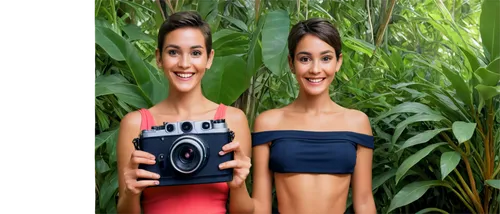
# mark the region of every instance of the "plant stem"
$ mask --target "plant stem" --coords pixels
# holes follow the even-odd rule
[[[473,203],[470,197],[468,197],[468,195],[460,185],[460,184],[456,183],[458,182],[450,176],[446,177],[455,185],[460,192],[463,197],[465,198],[466,202],[467,203],[463,203],[468,207],[470,207],[470,204],[474,204]],[[469,209],[474,212],[472,208]]]
[[[479,198],[476,198],[467,184],[459,172],[458,172],[455,167],[454,171],[457,176],[459,179],[459,180],[463,186],[467,194],[471,199],[474,205],[478,211],[481,211],[478,213],[483,213],[481,205],[479,201]]]

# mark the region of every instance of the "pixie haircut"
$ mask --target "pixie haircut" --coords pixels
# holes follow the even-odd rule
[[[164,40],[167,34],[177,29],[182,28],[195,28],[200,30],[204,36],[206,49],[207,53],[210,53],[212,46],[212,39],[210,26],[205,22],[197,12],[193,11],[184,11],[180,12],[177,12],[170,15],[165,22],[163,22],[159,30],[158,35],[158,48],[161,56],[163,50]]]
[[[296,47],[299,42],[305,35],[310,34],[317,37],[328,44],[334,48],[336,55],[337,61],[341,53],[341,39],[339,34],[336,28],[327,20],[319,18],[312,18],[307,20],[299,22],[293,26],[289,34],[288,39],[288,48],[290,57],[294,62],[294,58]]]

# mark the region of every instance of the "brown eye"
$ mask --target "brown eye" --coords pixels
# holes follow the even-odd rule
[[[201,51],[196,50],[195,52],[194,50],[192,54],[195,56],[201,56],[202,52],[201,54]]]
[[[177,53],[177,51],[173,50],[169,50],[168,53],[170,55],[176,55]]]
[[[309,58],[307,57],[303,57],[299,58],[299,61],[304,62],[310,61],[309,60]]]

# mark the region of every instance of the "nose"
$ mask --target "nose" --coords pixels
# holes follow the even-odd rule
[[[188,56],[185,56],[181,57],[181,58],[178,63],[178,67],[185,69],[189,68],[191,64],[190,59],[190,57]]]
[[[311,69],[310,67],[309,72],[313,74],[317,74],[320,73],[321,67],[320,69],[320,64],[319,60],[314,60],[312,64],[311,65]]]

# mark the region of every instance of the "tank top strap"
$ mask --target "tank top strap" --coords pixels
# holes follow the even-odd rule
[[[226,105],[222,104],[223,103],[219,104],[218,109],[217,107],[216,113],[214,117],[214,120],[225,119],[225,115],[227,107]]]
[[[151,127],[155,125],[154,119],[152,115],[148,110],[144,108],[140,108],[139,111],[141,115],[141,123],[140,130],[147,130],[151,129]]]

